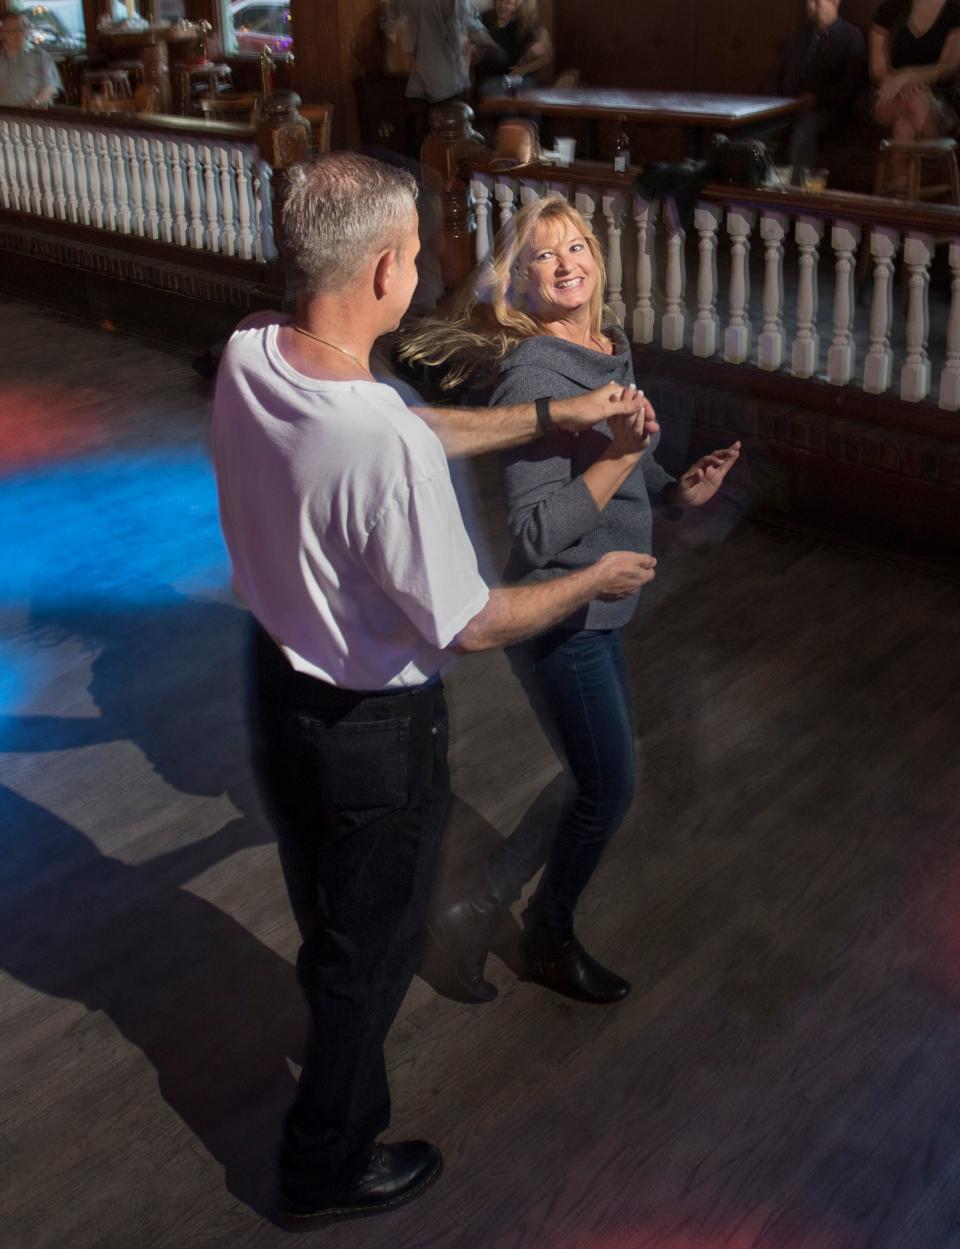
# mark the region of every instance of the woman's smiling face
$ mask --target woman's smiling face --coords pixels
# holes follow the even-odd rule
[[[574,221],[562,217],[538,222],[533,231],[521,263],[521,270],[527,274],[526,301],[531,313],[541,322],[564,319],[581,307],[588,307],[596,287],[598,270],[582,231]]]

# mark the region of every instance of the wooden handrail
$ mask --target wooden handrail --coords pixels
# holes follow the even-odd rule
[[[102,113],[73,106],[65,106],[43,110],[0,106],[0,114],[31,123],[46,120],[68,124],[81,124],[102,126],[112,129],[154,131],[172,137],[179,136],[204,139],[222,138],[237,142],[255,142],[256,134],[254,127],[236,123],[206,122],[196,118],[147,113],[141,114]]]
[[[893,229],[945,236],[960,235],[960,208],[945,204],[911,203],[898,199],[838,191],[806,192],[798,188],[770,189],[707,183],[700,197],[702,201],[728,206],[753,207],[785,213],[789,216],[806,216],[886,226]],[[608,163],[583,161],[563,167],[540,161],[504,170],[493,165],[494,153],[482,156],[471,155],[459,161],[460,175],[466,182],[475,172],[570,185],[587,185],[613,190],[630,191],[638,170],[616,173]]]

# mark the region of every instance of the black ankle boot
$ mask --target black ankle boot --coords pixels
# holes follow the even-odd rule
[[[433,917],[428,925],[428,934],[451,968],[458,985],[469,1000],[478,1003],[489,1002],[497,996],[497,988],[483,977],[486,959],[496,929],[506,916],[507,908],[483,890],[455,900]]]
[[[630,983],[605,968],[585,951],[571,930],[558,931],[537,927],[527,927],[521,943],[521,953],[525,969],[521,979],[539,984],[572,999],[597,1004],[612,1004],[625,998],[630,991]]]

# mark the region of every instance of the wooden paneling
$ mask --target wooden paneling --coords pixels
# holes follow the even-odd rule
[[[558,68],[577,68],[590,85],[730,91],[757,91],[774,64],[780,44],[804,20],[801,0],[775,0],[763,7],[760,21],[755,0],[727,0],[722,5],[713,0],[645,0],[641,6],[626,5],[620,0],[565,0],[558,8]]]
[[[294,82],[305,103],[329,101],[334,104],[333,147],[355,146],[360,138],[354,98],[353,82],[360,74],[376,71],[380,64],[378,16],[379,0],[291,0],[295,40]]]

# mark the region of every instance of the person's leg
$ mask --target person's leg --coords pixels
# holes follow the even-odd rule
[[[310,1009],[311,1025],[297,1097],[287,1117],[281,1151],[281,1191],[288,1202],[309,1210],[342,1199],[365,1170],[375,1139],[389,1123],[390,1099],[383,1058],[383,1043],[416,968],[450,789],[446,761],[446,719],[440,687],[404,694],[366,697],[336,690],[292,673],[270,640],[259,638],[259,682],[254,697],[257,773],[275,821],[284,873],[303,939],[297,972]]]
[[[918,136],[910,105],[903,99],[902,93],[892,100],[876,102],[874,114],[875,120],[881,125],[890,129],[892,139],[896,141],[914,141]],[[901,190],[906,186],[907,170],[907,163],[903,157],[892,155],[890,165],[892,176],[891,190]]]
[[[542,924],[565,940],[571,936],[574,906],[633,797],[634,751],[631,699],[619,637],[616,633],[556,631],[508,649],[511,666],[523,687],[544,733],[564,764],[564,776],[551,783],[525,813],[513,833],[498,846],[485,864],[484,879],[476,889],[450,903],[434,920],[430,933],[449,961],[458,982],[470,999],[482,1004],[497,994],[483,974],[488,949],[509,905],[519,898],[524,887],[546,861],[547,867],[537,895],[539,905],[524,918],[529,932]],[[593,979],[574,995],[593,1000],[615,1000],[629,987],[617,977],[609,977],[591,960]],[[566,992],[559,984],[570,981],[570,967],[550,986]],[[588,957],[581,950],[576,970],[579,976]]]
[[[614,631],[584,631],[570,636],[542,657],[533,673],[575,784],[576,794],[552,842],[541,881],[524,917],[525,924],[561,932],[571,931],[576,904],[594,872],[608,842],[620,824],[632,800],[635,780],[635,750],[631,701],[619,635]]]
[[[817,162],[820,137],[834,119],[834,111],[827,109],[813,109],[797,119],[791,131],[788,162],[793,166],[793,182],[800,185],[802,170],[815,168]]]

